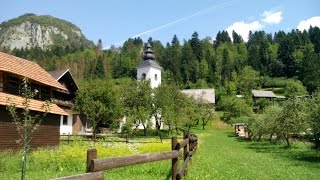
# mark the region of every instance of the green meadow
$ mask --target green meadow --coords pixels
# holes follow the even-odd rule
[[[312,149],[308,142],[294,142],[291,148],[286,148],[285,144],[280,142],[271,145],[268,141],[248,141],[235,137],[233,133],[233,128],[225,125],[219,121],[215,121],[212,125],[204,130],[200,127],[196,127],[192,130],[199,135],[199,146],[189,165],[189,172],[185,179],[293,179],[319,179],[320,169],[320,153]],[[80,140],[68,144],[61,144],[59,148],[45,149],[31,152],[28,158],[28,164],[27,179],[49,179],[71,175],[79,174],[85,172],[86,150],[94,145],[90,142],[83,142]],[[104,171],[105,179],[171,179],[171,160],[157,162],[137,165]],[[170,150],[171,146],[171,142],[168,138],[161,143],[156,141],[153,143],[116,143],[99,141],[96,145],[98,153],[98,158],[106,158],[110,157],[166,151]],[[20,155],[12,152],[2,152],[0,155],[0,179],[20,179]]]

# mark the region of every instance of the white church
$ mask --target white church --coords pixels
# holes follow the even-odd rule
[[[151,48],[152,48],[150,44],[149,43],[143,57],[144,61],[140,63],[138,67],[137,68],[137,80],[149,80],[151,88],[157,88],[161,83],[161,73],[162,67],[154,60],[155,58],[154,54]]]
[[[155,56],[153,52],[152,48],[150,44],[148,44],[144,53],[143,60],[139,65],[137,68],[137,80],[148,80],[150,81],[150,85],[152,89],[159,87],[161,83],[161,74],[162,68],[155,60]],[[215,104],[215,93],[214,89],[190,89],[186,90],[182,90],[181,92],[189,96],[191,96],[197,100],[200,100],[206,102],[210,104]],[[156,128],[156,122],[154,117],[152,116],[150,120],[152,123],[152,128]],[[121,132],[121,128],[124,123],[126,122],[126,118],[124,117],[122,122],[120,124],[120,128],[118,132]],[[139,129],[143,129],[143,125],[139,124],[137,128]],[[161,123],[161,125],[160,129],[164,128],[163,127],[163,123]]]
[[[148,80],[150,81],[150,85],[152,89],[159,87],[161,83],[161,74],[162,68],[155,60],[155,56],[152,49],[151,44],[150,46],[149,42],[144,53],[143,60],[138,66],[137,69],[137,80]],[[152,128],[156,128],[156,122],[154,117],[152,116],[150,120],[152,124]],[[122,126],[126,123],[126,117],[124,117],[122,122],[120,122],[120,127],[118,131],[120,134]],[[139,129],[144,129],[143,125],[141,124],[140,124],[136,127]],[[162,123],[160,128],[162,129],[163,127],[163,123]]]

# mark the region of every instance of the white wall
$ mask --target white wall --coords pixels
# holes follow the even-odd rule
[[[137,69],[137,78],[139,81],[142,77],[142,74],[145,73],[146,75],[146,79],[149,80],[150,80],[150,84],[151,88],[155,88],[159,86],[161,83],[161,71],[160,69],[149,66],[150,67],[142,67]],[[157,73],[157,80],[155,80],[155,76]]]
[[[61,115],[60,120],[60,134],[72,134],[72,117],[73,115],[71,114],[69,115],[68,116],[68,121],[67,125],[63,125],[63,115]]]

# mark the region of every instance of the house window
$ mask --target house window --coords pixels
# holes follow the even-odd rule
[[[159,80],[158,79],[157,74],[155,74],[155,81]]]
[[[142,78],[140,79],[145,80],[146,78],[146,74],[144,72],[142,75]]]
[[[21,80],[19,78],[9,75],[7,75],[4,83],[4,89],[5,87],[4,91],[9,93],[12,94],[19,95],[20,93],[20,88]]]
[[[50,89],[51,88],[42,86],[41,89],[41,91],[40,96],[41,100],[49,100],[50,98]]]
[[[4,73],[0,72],[0,91],[3,91],[3,74]]]
[[[64,115],[63,116],[63,125],[68,125],[68,116]]]

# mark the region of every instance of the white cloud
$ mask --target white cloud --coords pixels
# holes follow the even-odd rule
[[[307,30],[308,30],[310,26],[315,27],[315,26],[320,27],[320,16],[314,16],[316,17],[312,17],[306,20],[304,20],[300,21],[299,25],[296,27],[301,31],[302,31],[306,29]]]
[[[226,29],[230,37],[232,37],[232,32],[233,30],[237,33],[241,35],[244,40],[244,41],[248,41],[248,37],[250,29],[252,31],[260,30],[265,26],[258,21],[254,21],[250,23],[246,23],[243,21],[239,21],[241,22],[236,22],[234,23]]]
[[[264,11],[262,15],[263,18],[262,21],[268,24],[278,24],[282,21],[283,17],[282,18],[282,13],[281,11],[275,12],[271,10],[269,11]]]

